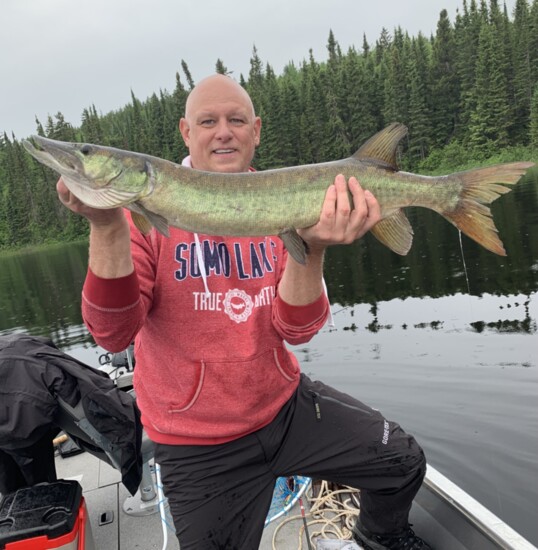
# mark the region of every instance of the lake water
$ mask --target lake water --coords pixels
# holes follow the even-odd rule
[[[294,348],[305,372],[351,394],[377,408],[415,434],[427,453],[428,461],[534,543],[538,545],[538,467],[538,178],[528,177],[494,204],[494,217],[509,256],[498,258],[464,237],[461,241],[458,231],[436,214],[418,209],[408,213],[415,232],[414,246],[405,259],[391,253],[369,236],[352,246],[332,248],[327,256],[326,276],[335,327],[328,326],[308,344]],[[15,331],[50,335],[59,347],[95,367],[103,350],[95,346],[80,318],[80,293],[87,266],[87,244],[70,244],[41,251],[0,254],[0,334]]]

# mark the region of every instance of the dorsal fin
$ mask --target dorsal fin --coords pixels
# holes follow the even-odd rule
[[[398,171],[399,169],[396,158],[396,154],[399,142],[407,135],[407,126],[396,122],[391,124],[373,136],[359,148],[357,152],[352,157],[362,161],[367,160],[381,162],[393,170]]]

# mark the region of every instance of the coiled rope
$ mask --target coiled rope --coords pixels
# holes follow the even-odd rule
[[[309,503],[309,509],[306,513],[307,523],[312,546],[316,547],[316,540],[320,538],[325,539],[350,540],[353,526],[359,513],[359,492],[353,488],[324,481],[315,481],[306,492],[306,498]],[[305,531],[302,515],[294,515],[282,520],[275,529],[272,539],[272,550],[278,550],[277,542],[278,534],[284,526],[294,522],[299,522],[297,531],[298,543],[297,549],[302,550]]]

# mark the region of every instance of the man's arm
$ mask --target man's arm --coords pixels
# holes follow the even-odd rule
[[[108,279],[117,278],[128,275],[133,272],[134,268],[131,255],[130,242],[130,229],[126,218],[121,208],[103,210],[91,208],[85,205],[70,192],[61,178],[57,184],[57,190],[60,201],[68,208],[75,213],[83,216],[88,219],[90,226],[89,266],[92,272],[99,277]]]
[[[349,186],[353,199],[353,209],[351,209],[348,193],[348,186],[343,175],[339,175],[327,191],[319,222],[311,227],[304,229],[299,232],[309,247],[306,265],[299,264],[289,255],[283,275],[278,288],[279,297],[289,305],[299,306],[314,303],[323,294],[323,263],[324,253],[327,246],[337,244],[348,244],[361,237],[375,225],[380,219],[380,207],[374,196],[368,191],[363,190],[356,179],[352,177],[349,181]]]
[[[143,323],[146,309],[142,300],[138,278],[134,271],[131,248],[130,226],[122,208],[102,210],[88,207],[69,192],[61,178],[57,184],[57,190],[60,201],[74,213],[84,216],[90,224],[89,268],[83,288],[82,311],[84,321],[97,343],[109,351],[121,351],[131,343]]]

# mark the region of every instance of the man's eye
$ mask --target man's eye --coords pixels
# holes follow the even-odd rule
[[[212,119],[204,119],[206,120],[202,120],[201,123],[202,126],[210,126],[214,124],[216,122]]]
[[[242,119],[238,118],[232,118],[230,122],[235,125],[241,125],[245,123],[246,122]]]

